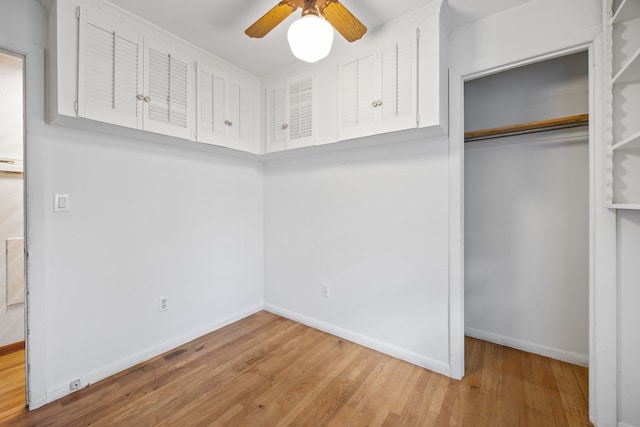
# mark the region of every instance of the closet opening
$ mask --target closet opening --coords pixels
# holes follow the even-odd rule
[[[465,135],[463,171],[464,329],[466,336],[495,343],[585,367],[589,365],[589,304],[590,286],[589,229],[590,213],[589,186],[590,162],[588,114],[589,110],[589,71],[588,52],[584,51],[515,68],[464,82],[464,129]]]
[[[0,49],[0,120],[0,293],[0,421],[9,419],[15,414],[23,410],[26,405],[26,359],[25,338],[26,334],[25,283],[25,199],[24,159],[25,147],[25,57]]]

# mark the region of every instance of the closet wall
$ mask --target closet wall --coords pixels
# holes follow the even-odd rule
[[[465,328],[468,335],[584,365],[588,364],[588,283],[588,127],[543,132],[465,143]],[[588,113],[588,58],[585,52],[526,66],[465,83],[465,131],[469,131]]]

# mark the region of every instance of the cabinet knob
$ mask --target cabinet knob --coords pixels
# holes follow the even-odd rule
[[[145,99],[144,95],[140,94],[136,95],[136,97],[137,99],[142,101],[143,100]]]
[[[149,96],[145,96],[144,99],[144,101],[148,103],[151,102],[151,98]]]
[[[233,122],[229,120],[225,120],[224,123],[225,125],[229,126],[233,126]]]
[[[381,100],[377,100],[372,102],[372,106],[375,108],[382,105],[382,101]]]
[[[288,128],[288,124],[282,124],[281,126],[281,130],[282,128],[283,130]]]

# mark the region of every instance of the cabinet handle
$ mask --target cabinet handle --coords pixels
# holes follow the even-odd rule
[[[225,119],[224,124],[228,126],[233,126],[233,125],[232,121],[228,120],[226,120]]]
[[[149,96],[145,96],[144,99],[144,101],[148,103],[151,102],[151,98]]]
[[[283,130],[288,128],[288,124],[282,124],[281,126],[281,130],[282,128]]]
[[[140,94],[136,95],[136,97],[137,99],[142,101],[143,100],[145,99],[144,95]]]

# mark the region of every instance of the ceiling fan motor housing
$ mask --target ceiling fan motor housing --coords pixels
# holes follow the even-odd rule
[[[302,16],[306,16],[312,14],[310,15],[320,16],[315,0],[305,0],[304,3],[304,7],[302,12]]]

